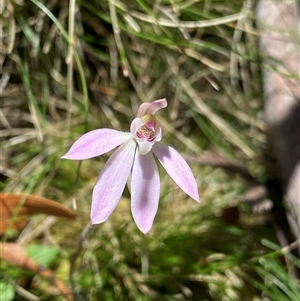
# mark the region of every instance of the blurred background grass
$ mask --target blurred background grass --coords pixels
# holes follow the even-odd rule
[[[190,158],[196,158],[208,151],[216,152],[248,169],[259,182],[263,183],[270,179],[270,167],[273,163],[262,115],[263,104],[257,39],[258,35],[253,14],[254,1],[192,1],[117,1],[73,1],[3,0],[1,4],[2,19],[1,90],[1,190],[5,192],[23,192],[41,195],[55,200],[75,210],[78,216],[76,221],[68,222],[52,217],[34,216],[16,240],[24,245],[36,244],[49,248],[51,262],[46,263],[56,271],[58,277],[71,285],[77,300],[232,300],[267,301],[300,300],[297,285],[289,276],[268,214],[254,214],[241,200],[246,184],[241,176],[227,173],[222,169],[200,165],[191,159],[190,165],[196,176],[202,201],[200,205],[187,198],[161,169],[162,188],[159,211],[152,230],[145,236],[140,233],[132,220],[129,204],[130,196],[127,190],[117,208],[107,222],[96,226],[84,239],[82,249],[76,260],[70,261],[80,241],[80,236],[88,223],[93,184],[108,155],[78,163],[60,159],[74,141],[88,130],[107,127],[127,131],[140,103],[166,97],[169,105],[158,117],[164,132],[163,140]],[[41,278],[35,275],[26,299],[31,300],[66,300]],[[1,286],[15,289],[15,300],[25,300],[18,288],[20,277],[27,273],[1,263]],[[299,265],[296,259],[291,257],[291,261]]]

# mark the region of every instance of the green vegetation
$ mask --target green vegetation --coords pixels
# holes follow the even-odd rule
[[[51,267],[58,277],[70,286],[77,300],[134,301],[162,300],[229,301],[295,301],[299,300],[299,283],[290,277],[268,214],[255,215],[241,200],[246,184],[240,176],[226,173],[223,169],[200,165],[193,160],[188,163],[196,176],[202,201],[200,205],[185,196],[161,168],[162,187],[159,211],[151,231],[145,236],[139,232],[131,217],[129,192],[126,190],[120,203],[107,222],[88,229],[92,187],[108,155],[80,162],[59,159],[78,137],[87,131],[98,128],[111,128],[127,131],[140,103],[166,97],[169,105],[158,117],[163,130],[163,140],[177,149],[183,154],[195,159],[207,151],[215,151],[247,168],[259,182],[264,183],[269,177],[269,168],[273,161],[267,156],[269,145],[264,123],[259,116],[263,108],[257,38],[252,1],[192,1],[175,0],[153,1],[144,0],[128,1],[99,0],[41,1],[6,0],[1,2],[3,39],[0,60],[2,65],[1,80],[1,158],[3,166],[0,185],[3,192],[19,192],[41,195],[59,202],[76,211],[78,216],[75,222],[43,215],[34,215],[22,233],[14,238],[27,247],[45,264]],[[18,289],[20,277],[34,277],[29,272],[14,268],[3,262],[0,267],[0,289],[7,294],[1,300],[25,300]],[[54,290],[50,282],[36,275],[29,290],[32,300],[67,300]],[[291,262],[300,267],[299,260],[290,256]],[[233,218],[238,208],[239,219]],[[41,245],[40,255],[36,246]],[[223,216],[229,212],[229,220]],[[78,254],[74,255],[81,242]]]

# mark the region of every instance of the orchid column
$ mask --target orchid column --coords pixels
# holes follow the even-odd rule
[[[117,148],[104,166],[97,180],[93,190],[91,214],[91,220],[94,225],[106,221],[117,205],[121,197],[127,181],[130,176],[131,206],[132,215],[137,226],[143,233],[147,233],[151,228],[158,208],[160,189],[160,179],[154,155],[160,162],[170,176],[181,189],[192,198],[199,202],[199,196],[196,181],[191,170],[186,162],[180,154],[172,148],[160,142],[162,138],[162,132],[161,128],[156,121],[154,114],[161,109],[167,107],[167,103],[166,99],[160,99],[152,102],[141,104],[138,110],[137,116],[132,122],[130,128],[130,132],[123,132],[110,129],[102,129],[94,130],[83,135],[75,142],[67,153],[61,158],[73,160],[80,160],[87,159],[101,155],[115,148]]]

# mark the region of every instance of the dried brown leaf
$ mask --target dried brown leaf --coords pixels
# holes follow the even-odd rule
[[[38,213],[42,213],[71,219],[75,217],[75,213],[70,210],[61,204],[55,201],[34,195],[30,195],[9,193],[0,193],[0,211],[1,215],[0,224],[0,236],[9,228],[16,229],[22,229],[26,224],[26,217]]]
[[[61,281],[56,278],[52,270],[45,268],[41,266],[31,258],[27,254],[24,248],[20,245],[16,243],[0,243],[0,259],[4,260],[10,264],[16,267],[29,270],[46,278],[53,282],[53,283],[62,294],[65,295],[68,300],[72,301],[74,298],[72,294],[66,285]]]

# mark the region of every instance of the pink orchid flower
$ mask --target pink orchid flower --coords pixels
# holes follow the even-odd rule
[[[137,117],[131,122],[130,132],[123,132],[111,129],[99,129],[91,131],[83,135],[72,145],[70,149],[62,158],[73,160],[80,160],[87,159],[101,155],[117,147],[118,147],[105,164],[97,180],[93,190],[91,213],[91,220],[94,225],[106,221],[116,207],[122,195],[126,183],[130,177],[131,205],[131,209],[134,220],[139,229],[146,234],[151,228],[158,208],[160,189],[160,179],[156,163],[153,154],[155,155],[167,172],[182,190],[192,198],[199,202],[199,196],[196,181],[191,170],[186,162],[180,154],[172,148],[160,142],[162,136],[162,132],[161,128],[156,121],[154,114],[161,109],[167,107],[167,103],[166,99],[160,99],[152,102],[141,104],[138,110]]]

